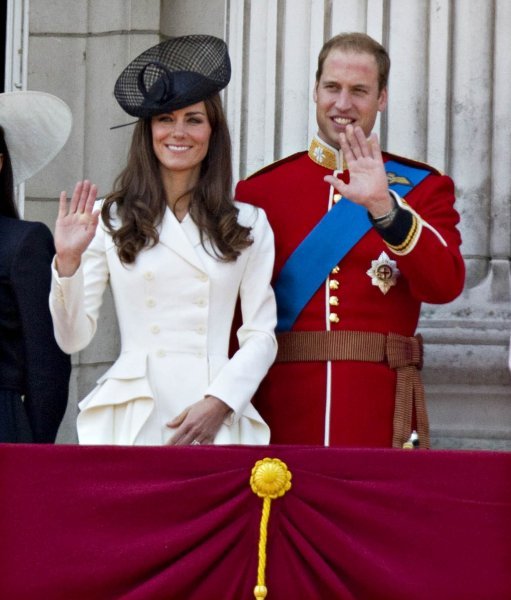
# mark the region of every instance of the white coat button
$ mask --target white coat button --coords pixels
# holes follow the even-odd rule
[[[160,357],[161,358],[166,356],[166,351],[162,349],[158,349],[156,353],[158,357]]]
[[[206,328],[203,326],[198,326],[196,330],[198,334],[203,335],[206,333]]]
[[[201,298],[197,300],[196,300],[195,304],[200,307],[204,307],[208,304],[207,303],[206,299],[202,298]]]
[[[150,329],[150,331],[154,334],[158,334],[160,331],[160,327],[157,325],[152,325]]]
[[[209,279],[207,274],[203,273],[202,273],[198,275],[198,279],[203,282],[205,282]]]
[[[156,300],[154,298],[150,297],[146,299],[146,305],[151,308],[152,306],[153,308],[156,304]]]
[[[151,271],[146,271],[144,274],[144,278],[149,281],[154,279],[154,273]]]

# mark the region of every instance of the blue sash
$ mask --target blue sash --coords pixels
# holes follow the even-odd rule
[[[365,208],[344,198],[333,206],[289,257],[279,274],[274,286],[277,302],[278,323],[276,328],[278,332],[289,331],[304,307],[329,275],[331,271],[368,231],[372,226]],[[428,175],[430,171],[388,160],[385,165],[390,188],[401,197],[405,196]]]

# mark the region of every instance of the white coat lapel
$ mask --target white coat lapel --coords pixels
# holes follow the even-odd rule
[[[200,254],[197,250],[197,246],[200,246],[200,235],[198,229],[187,215],[187,224],[181,224],[168,207],[165,212],[161,227],[160,236],[160,242],[200,270],[205,272],[205,267],[200,258]]]

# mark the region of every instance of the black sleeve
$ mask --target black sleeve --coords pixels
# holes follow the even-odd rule
[[[12,266],[11,280],[19,309],[24,347],[25,406],[33,432],[35,442],[48,443],[54,442],[58,429],[64,415],[68,398],[69,377],[71,368],[70,357],[61,351],[54,338],[53,325],[49,309],[49,297],[51,277],[50,265],[55,251],[51,233],[47,227],[41,223],[28,223],[19,242],[15,259]]]
[[[399,246],[405,242],[413,228],[415,223],[413,214],[409,211],[396,204],[395,205],[395,211],[391,221],[382,225],[379,224],[377,218],[376,220],[368,213],[371,222],[375,229],[383,239],[387,243],[393,246]]]

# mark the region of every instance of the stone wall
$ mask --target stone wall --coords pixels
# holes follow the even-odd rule
[[[509,260],[511,253],[511,155],[510,82],[511,54],[506,50],[511,26],[511,4],[503,0],[409,0],[405,2],[393,0],[283,0],[279,2],[264,1],[232,4],[227,34],[233,62],[234,80],[228,88],[228,107],[240,177],[283,156],[304,149],[316,126],[312,93],[319,50],[324,40],[341,31],[365,31],[388,47],[392,62],[388,108],[376,125],[383,147],[394,153],[427,162],[451,175],[455,181],[467,274],[463,296],[446,306],[424,306],[420,326],[426,345],[424,377],[435,447],[511,449],[511,380],[507,365],[511,312]]]
[[[28,88],[54,92],[70,103],[75,119],[71,139],[54,163],[27,184],[26,216],[53,223],[59,189],[71,190],[76,180],[85,176],[97,182],[102,193],[106,193],[124,162],[132,129],[109,130],[110,126],[128,121],[114,100],[112,90],[116,77],[131,58],[159,40],[159,36],[206,32],[225,37],[231,52],[233,76],[224,97],[233,139],[236,174],[241,177],[278,158],[305,148],[315,126],[312,92],[317,54],[324,40],[341,31],[365,31],[388,46],[392,61],[388,110],[376,124],[383,146],[390,151],[428,162],[452,175],[456,183],[467,272],[466,290],[458,300],[446,306],[424,306],[420,327],[426,342],[425,378],[435,447],[511,448],[511,380],[507,366],[508,340],[511,326],[509,258],[511,254],[511,167],[509,107],[511,103],[509,36],[511,29],[511,4],[506,0],[238,0],[55,0],[30,0]],[[108,296],[95,342],[75,357],[70,407],[59,440],[73,441],[77,398],[83,398],[116,354],[118,345],[114,313]]]
[[[26,184],[25,218],[45,221],[52,229],[56,217],[58,193],[64,188],[70,194],[77,180],[87,178],[97,184],[100,196],[109,192],[115,177],[124,166],[132,132],[132,127],[109,130],[112,126],[134,121],[120,109],[113,95],[113,86],[122,69],[137,55],[160,40],[160,1],[153,0],[31,0],[29,24],[28,88],[45,90],[63,98],[71,106],[74,122],[70,139],[57,158],[41,173]],[[97,332],[93,341],[85,350],[74,355],[69,406],[58,440],[66,443],[76,441],[75,424],[78,400],[83,398],[94,386],[97,379],[108,367],[118,354],[119,338],[111,294],[107,291],[105,297]]]

